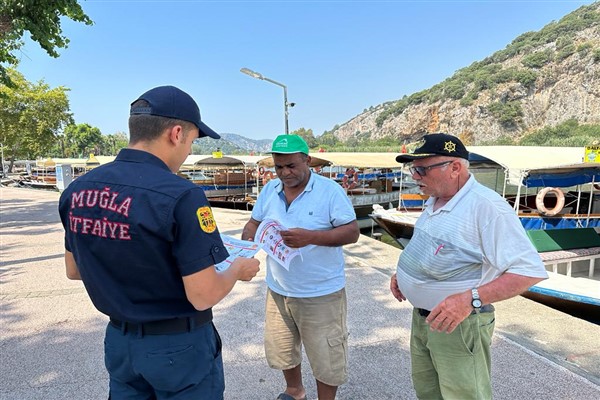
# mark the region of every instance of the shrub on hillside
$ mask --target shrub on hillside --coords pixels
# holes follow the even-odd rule
[[[554,52],[549,49],[545,49],[547,50],[535,52],[524,57],[523,56],[522,63],[523,65],[529,68],[539,69],[548,63],[554,60]]]

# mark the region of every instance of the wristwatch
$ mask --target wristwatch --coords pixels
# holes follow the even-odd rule
[[[477,311],[482,307],[482,302],[479,295],[477,288],[473,288],[471,291],[472,295],[472,299],[471,303],[473,308]]]

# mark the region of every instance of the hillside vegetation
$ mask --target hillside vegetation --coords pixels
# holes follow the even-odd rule
[[[377,147],[380,152],[385,146],[414,141],[425,133],[443,131],[459,136],[468,144],[527,144],[568,146],[589,144],[600,135],[600,3],[595,3],[581,8],[557,21],[553,21],[537,32],[527,32],[514,39],[507,47],[458,71],[446,80],[429,88],[398,100],[372,107],[349,121],[316,138],[317,144],[328,150],[369,146]]]

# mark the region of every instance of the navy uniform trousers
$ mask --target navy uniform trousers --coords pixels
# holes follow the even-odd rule
[[[110,400],[223,400],[224,379],[220,337],[211,320],[199,326],[191,326],[188,331],[168,334],[153,334],[145,331],[144,324],[121,323],[111,320],[106,329],[105,343],[105,362],[110,378]]]

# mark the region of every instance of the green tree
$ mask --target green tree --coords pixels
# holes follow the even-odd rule
[[[498,121],[502,126],[509,129],[516,128],[522,119],[523,113],[520,101],[513,100],[515,101],[500,102],[496,102],[489,105],[487,109]]]
[[[36,42],[52,57],[59,57],[57,50],[68,47],[69,39],[62,35],[61,17],[67,17],[74,21],[92,25],[93,21],[84,13],[77,0],[1,0],[0,5],[0,84],[12,84],[6,68],[9,65],[16,65],[18,59],[15,54],[24,44],[22,38],[25,32],[29,32],[32,40]]]
[[[6,70],[13,83],[11,87],[0,85],[0,142],[3,146],[5,158],[12,163],[17,159],[31,159],[41,156],[47,156],[54,145],[58,134],[67,124],[72,123],[72,116],[70,112],[67,94],[68,89],[64,87],[51,88],[42,81],[34,84],[26,80],[23,75],[10,68]]]
[[[569,119],[553,127],[547,127],[531,133],[523,137],[518,144],[524,146],[582,146],[591,145],[600,135],[600,125],[580,125],[576,119]]]
[[[334,136],[333,131],[327,132],[327,131],[317,138],[318,146],[326,148],[330,148],[336,145],[339,141],[335,135]]]
[[[69,125],[64,129],[63,140],[64,142],[65,156],[69,157],[84,158],[88,157],[90,153],[99,154],[104,142],[100,129],[92,126],[86,123],[74,124]]]
[[[530,68],[538,69],[551,62],[554,60],[554,52],[550,49],[546,49],[546,50],[535,52],[526,56],[522,60],[522,64],[527,67]]]
[[[102,136],[103,141],[102,146],[98,154],[103,155],[111,155],[116,156],[121,149],[127,147],[129,140],[127,134],[123,132],[118,132],[116,133]]]
[[[318,143],[314,136],[312,129],[307,130],[303,127],[291,132],[291,134],[295,134],[302,137],[306,142],[308,144],[309,148],[313,148],[317,146],[319,144]]]

